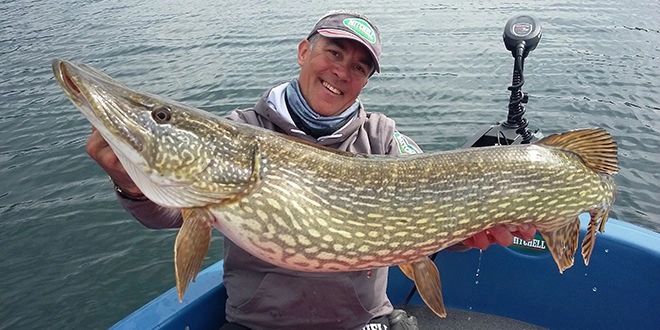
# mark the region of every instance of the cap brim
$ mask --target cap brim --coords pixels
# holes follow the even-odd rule
[[[360,43],[366,47],[369,51],[372,57],[375,66],[375,70],[380,73],[379,61],[375,51],[371,45],[363,39],[351,33],[342,30],[334,29],[320,29],[316,32],[325,37],[332,38],[345,38],[354,40]]]

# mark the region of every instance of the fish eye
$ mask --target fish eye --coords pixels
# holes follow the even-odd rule
[[[152,109],[152,117],[156,122],[160,124],[164,124],[168,123],[171,119],[172,115],[171,110],[168,106],[164,105],[160,105],[155,107]]]

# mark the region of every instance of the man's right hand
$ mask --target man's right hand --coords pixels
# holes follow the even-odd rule
[[[141,195],[142,193],[123,167],[116,155],[107,142],[96,128],[92,127],[92,133],[87,142],[86,150],[90,157],[95,160],[110,177],[113,182],[123,191],[131,195]]]

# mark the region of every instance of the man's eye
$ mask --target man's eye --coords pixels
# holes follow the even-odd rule
[[[362,77],[367,77],[369,74],[368,68],[363,65],[355,65],[354,67],[355,73]]]

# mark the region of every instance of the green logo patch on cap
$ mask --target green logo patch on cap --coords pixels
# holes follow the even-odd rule
[[[369,24],[365,20],[354,18],[348,18],[343,21],[344,25],[366,40],[372,43],[376,43],[376,36],[375,32]]]

